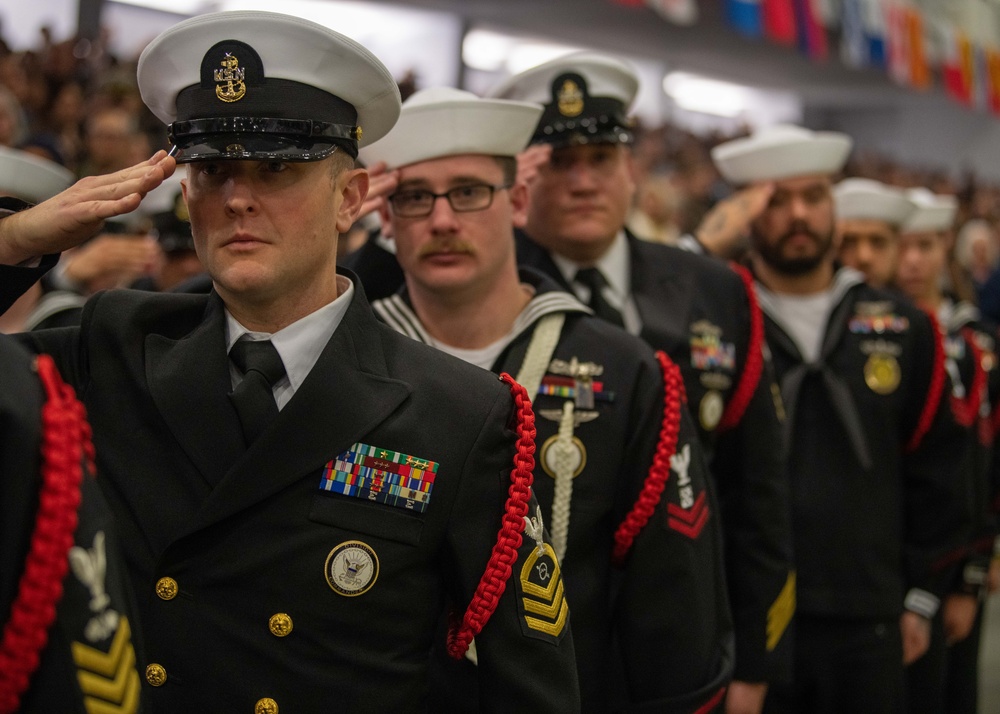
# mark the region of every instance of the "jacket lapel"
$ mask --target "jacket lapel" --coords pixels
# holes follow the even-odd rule
[[[688,335],[692,296],[696,294],[691,275],[678,270],[674,261],[663,260],[663,255],[649,255],[645,245],[629,233],[627,237],[629,245],[632,295],[639,313],[642,326],[641,336],[650,344],[662,346],[664,335],[685,341]]]
[[[221,299],[213,292],[209,298],[204,317],[191,333],[177,340],[158,334],[148,334],[145,341],[145,368],[150,391],[155,404],[182,448],[204,477],[208,485],[216,485],[244,451],[240,422],[226,394],[232,389],[225,343],[225,316]]]
[[[355,296],[344,318],[306,379],[276,419],[235,463],[209,497],[192,524],[192,530],[209,525],[263,500],[312,472],[317,472],[329,461],[370,432],[396,410],[411,392],[410,385],[389,376],[378,325],[356,280]],[[233,433],[240,434],[238,422]]]

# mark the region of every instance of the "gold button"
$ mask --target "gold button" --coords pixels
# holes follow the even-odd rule
[[[164,667],[155,663],[147,665],[145,673],[147,681],[151,686],[157,687],[161,686],[166,682],[167,674]]]
[[[158,580],[155,587],[157,595],[163,600],[168,601],[174,599],[178,592],[178,584],[172,577],[163,577]]]
[[[278,714],[279,709],[277,703],[272,698],[262,698],[255,704],[255,714]]]
[[[269,628],[271,633],[278,637],[284,637],[291,633],[293,626],[292,618],[287,613],[278,613],[269,618]]]

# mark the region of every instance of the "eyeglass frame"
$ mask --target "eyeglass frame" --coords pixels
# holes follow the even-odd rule
[[[454,213],[468,213],[486,210],[492,206],[495,195],[498,190],[509,190],[515,184],[500,184],[496,185],[484,183],[475,183],[456,186],[442,193],[435,193],[426,189],[407,189],[395,192],[385,198],[391,206],[395,215],[405,218],[423,218],[433,214],[438,198],[446,198],[449,206]],[[426,213],[410,214],[399,212],[394,200],[398,196],[413,193],[426,193],[432,197],[432,201]],[[473,188],[489,188],[490,192],[487,202],[483,206],[475,208],[458,208],[453,204],[452,193]]]

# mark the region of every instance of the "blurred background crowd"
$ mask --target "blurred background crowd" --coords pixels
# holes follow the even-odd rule
[[[136,86],[134,58],[116,57],[102,40],[56,39],[48,28],[41,29],[34,47],[13,46],[0,35],[0,146],[19,148],[59,164],[78,177],[112,172],[136,163],[167,144],[164,128],[142,103]],[[730,190],[719,177],[708,154],[713,146],[748,131],[696,133],[674,124],[646,125],[640,119],[634,151],[638,186],[629,225],[640,238],[673,244],[683,234],[693,232],[708,210]],[[1000,186],[969,171],[957,176],[938,169],[906,164],[863,147],[851,158],[844,177],[864,177],[901,187],[925,186],[936,193],[956,196],[959,202],[949,266],[943,282],[959,298],[977,302],[985,315],[1000,323]],[[174,195],[163,197],[131,220],[108,227],[108,233],[92,240],[61,272],[64,284],[85,295],[114,285],[167,289],[200,271],[189,240],[177,235],[184,232],[182,203]],[[398,78],[404,98],[421,86],[416,74],[408,71]],[[155,226],[151,215],[169,210],[179,217],[169,226]],[[355,236],[345,237],[340,250],[347,252],[364,240],[361,228]],[[180,190],[175,182],[170,188],[175,194]]]

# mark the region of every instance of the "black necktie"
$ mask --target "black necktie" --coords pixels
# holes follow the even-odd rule
[[[602,291],[608,282],[597,268],[591,267],[578,270],[574,280],[587,287],[590,291],[589,307],[594,310],[597,317],[624,328],[624,321],[621,313],[604,298]]]
[[[230,395],[241,422],[246,443],[249,446],[263,430],[279,414],[272,392],[272,387],[286,372],[278,351],[269,340],[259,341],[241,339],[234,344],[230,352],[230,358],[243,375],[243,379]]]

